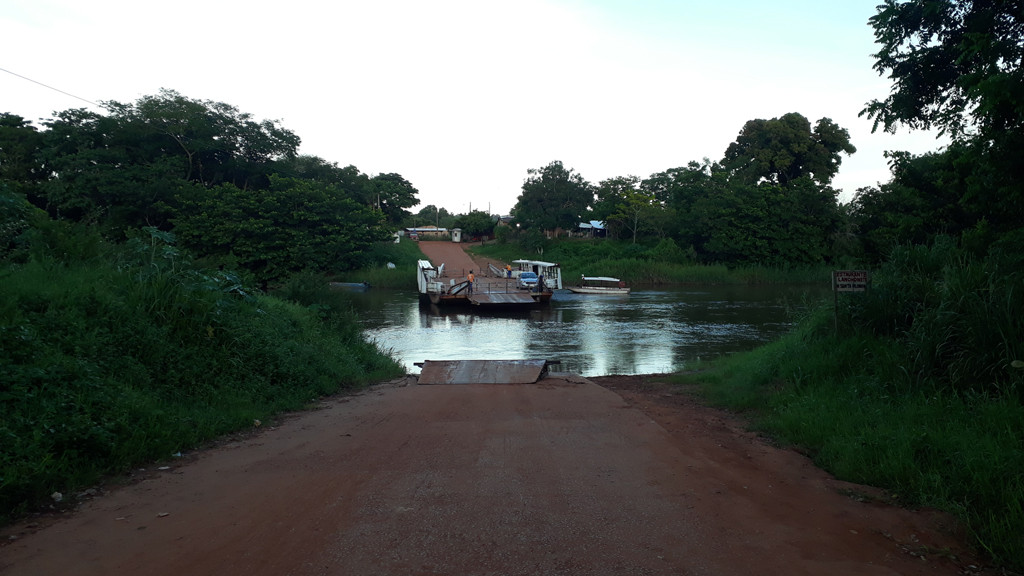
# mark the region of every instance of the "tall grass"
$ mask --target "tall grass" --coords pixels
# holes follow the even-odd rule
[[[402,367],[362,339],[355,323],[339,314],[327,320],[318,308],[251,293],[230,273],[196,270],[155,232],[149,242],[142,238],[87,262],[40,257],[18,265],[6,263],[0,271],[0,446],[0,519],[9,518],[43,502],[54,492],[71,493],[108,473],[121,471],[139,462],[164,458],[226,432],[248,427],[281,411],[300,408],[319,396],[400,374]]]
[[[752,413],[759,427],[812,453],[816,463],[843,479],[886,488],[900,501],[912,506],[925,505],[949,511],[961,519],[979,546],[1001,564],[1015,571],[1024,570],[1024,407],[1021,360],[1024,356],[1024,317],[1020,267],[1006,265],[1007,254],[993,254],[983,259],[974,258],[943,239],[931,247],[907,247],[896,250],[891,261],[875,274],[875,285],[868,293],[844,300],[846,322],[837,335],[831,309],[823,309],[805,319],[793,334],[749,353],[720,359],[700,373],[678,378],[699,383],[711,402]]]
[[[389,242],[378,243],[369,250],[365,259],[365,265],[359,269],[352,271],[338,272],[332,279],[344,282],[365,282],[374,287],[382,288],[403,289],[416,289],[416,277],[415,273],[417,261],[425,258],[416,242],[403,237],[399,243]],[[389,267],[389,263],[394,265],[393,269]]]

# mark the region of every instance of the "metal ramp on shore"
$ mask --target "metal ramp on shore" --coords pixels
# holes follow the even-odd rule
[[[535,383],[547,373],[549,365],[560,362],[545,360],[455,360],[433,361],[428,360],[414,365],[421,367],[418,384],[522,384]]]
[[[517,292],[479,292],[467,296],[471,304],[478,306],[532,306],[537,303],[529,293]]]

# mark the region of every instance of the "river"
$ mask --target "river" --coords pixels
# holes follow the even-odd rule
[[[419,373],[415,363],[429,360],[480,359],[547,359],[561,362],[555,370],[575,372],[585,376],[679,372],[699,360],[750,349],[779,337],[794,326],[793,312],[828,294],[828,287],[730,286],[636,288],[629,296],[597,296],[558,291],[547,308],[511,313],[480,313],[474,308],[440,310],[420,307],[415,291],[371,290],[350,295],[367,336],[394,357],[412,373]]]

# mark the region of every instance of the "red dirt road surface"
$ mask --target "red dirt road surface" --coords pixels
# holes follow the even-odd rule
[[[649,378],[611,377],[590,380],[568,375],[553,375],[534,384],[417,386],[413,378],[374,387],[358,395],[325,400],[317,410],[290,416],[255,433],[176,460],[164,471],[151,466],[137,482],[104,491],[69,514],[6,528],[0,553],[0,575],[295,575],[907,575],[960,574],[968,562],[943,515],[906,511],[868,498],[873,490],[835,481],[796,452],[770,446],[725,414],[705,407]]]

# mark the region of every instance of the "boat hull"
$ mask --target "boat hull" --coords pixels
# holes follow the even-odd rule
[[[571,287],[567,288],[573,293],[586,294],[597,294],[620,295],[625,295],[630,293],[630,288],[612,288],[590,287]]]

